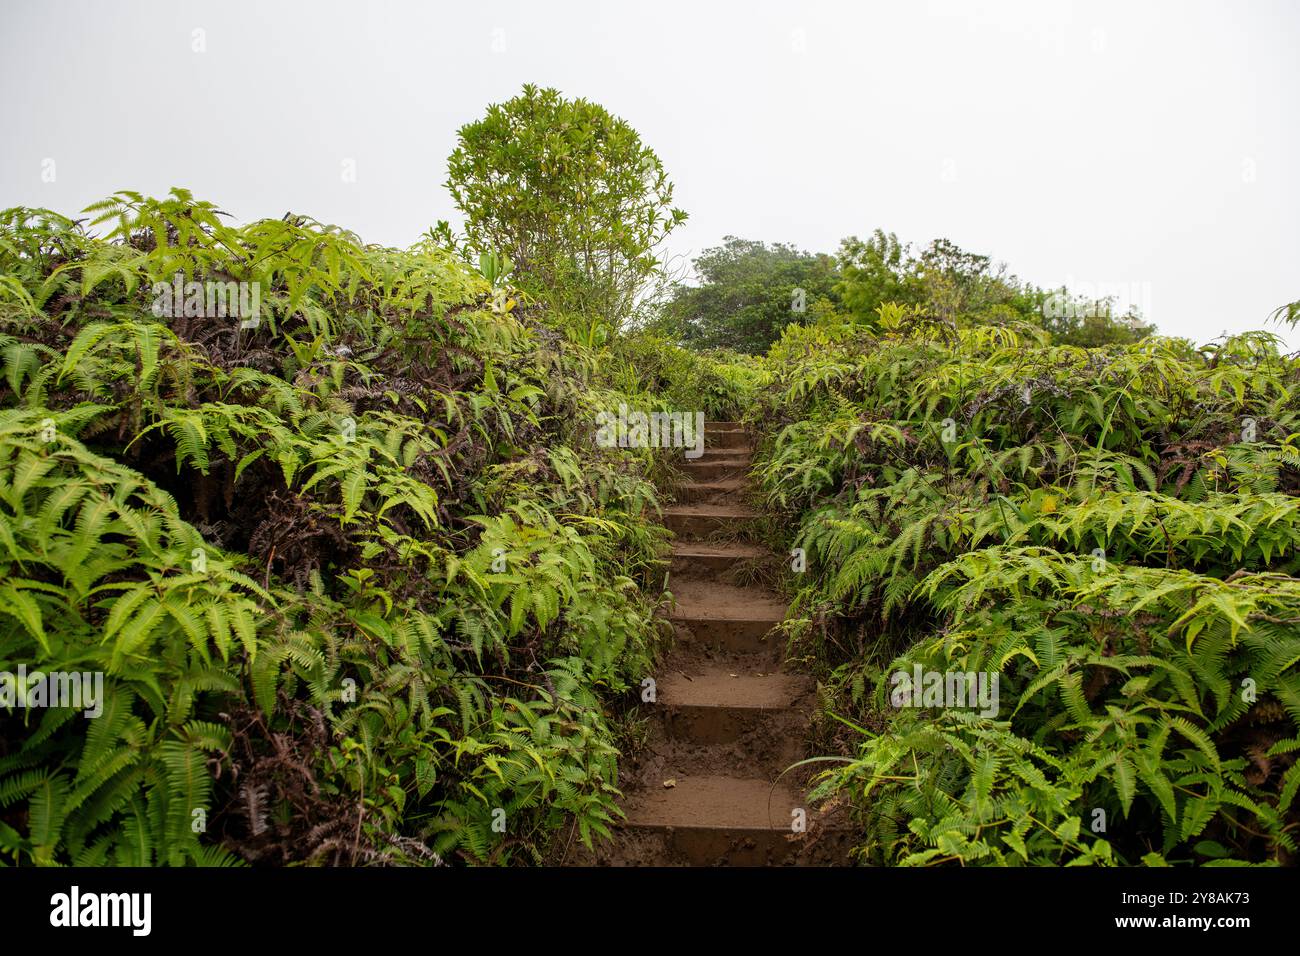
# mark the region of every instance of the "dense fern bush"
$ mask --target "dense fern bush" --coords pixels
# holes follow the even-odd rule
[[[621,403],[652,409],[667,402],[638,363],[635,342],[581,342],[502,282],[498,266],[478,272],[429,242],[404,250],[366,246],[348,232],[295,216],[232,227],[214,206],[177,189],[161,200],[124,192],[92,208],[90,223],[31,208],[0,212],[0,671],[99,672],[105,675],[103,713],[93,719],[72,708],[8,706],[0,710],[0,855],[19,864],[351,863],[538,860],[560,828],[590,842],[616,818],[617,752],[609,705],[646,675],[661,640],[653,610],[663,583],[662,539],[651,475],[665,466],[650,450],[600,449],[594,440],[595,412]],[[212,316],[210,308],[157,308],[160,290],[196,282],[257,289],[258,315]],[[676,363],[700,379],[708,366],[680,356]]]
[[[795,544],[808,552],[790,623],[794,652],[822,667],[829,708],[866,739],[821,779],[819,795],[850,804],[863,826],[862,858],[884,864],[1291,863],[1296,852],[1300,686],[1300,364],[1265,334],[1241,335],[1201,349],[1163,337],[1098,349],[1053,346],[1040,328],[937,322],[916,311],[886,305],[876,331],[831,323],[789,329],[767,358],[772,380],[754,417],[767,428],[760,473],[769,502],[796,520]],[[897,706],[893,674],[996,672],[1001,698],[996,715],[965,708]]]

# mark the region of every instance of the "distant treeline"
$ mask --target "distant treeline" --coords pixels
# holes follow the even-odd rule
[[[1028,321],[1050,332],[1055,343],[1088,346],[1136,342],[1154,330],[1142,317],[1139,305],[1119,302],[1120,296],[1100,287],[1083,294],[1064,289],[1047,290],[1025,283],[987,256],[968,252],[946,239],[937,239],[919,250],[878,229],[868,239],[846,238],[835,255],[805,252],[785,243],[770,244],[727,236],[723,245],[705,250],[694,262],[698,284],[675,283],[651,324],[655,331],[696,347],[732,349],[756,354],[765,352],[787,325],[850,320],[875,327],[883,303],[896,303],[963,326]]]

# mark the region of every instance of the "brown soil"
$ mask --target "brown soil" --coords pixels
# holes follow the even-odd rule
[[[568,853],[566,862],[582,865],[837,865],[846,863],[850,835],[838,813],[815,811],[803,795],[812,769],[790,767],[806,756],[803,745],[814,706],[813,681],[783,665],[780,640],[771,630],[783,620],[788,607],[779,595],[763,588],[734,582],[755,579],[742,572],[779,563],[779,558],[753,542],[709,540],[733,535],[759,515],[744,503],[752,451],[747,433],[731,422],[706,425],[706,454],[685,466],[692,479],[679,493],[679,503],[666,509],[666,524],[677,536],[668,588],[677,602],[669,614],[679,641],[656,675],[656,700],[643,706],[652,716],[649,740],[622,773],[624,819],[612,843]]]

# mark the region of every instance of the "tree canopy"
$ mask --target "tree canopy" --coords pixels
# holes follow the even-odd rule
[[[705,250],[693,263],[701,284],[694,286],[679,284],[664,307],[657,327],[697,347],[724,348],[759,354],[778,338],[784,327],[829,307],[836,273],[834,258],[823,254],[811,254],[784,243],[770,244],[728,236],[722,245]]]
[[[846,321],[876,328],[883,307],[893,305],[955,325],[1028,323],[1050,332],[1056,344],[1090,346],[1138,341],[1152,331],[1135,310],[1116,316],[1113,299],[1073,295],[1066,288],[1050,292],[1021,281],[989,256],[968,251],[947,238],[937,238],[917,252],[891,232],[876,229],[865,241],[853,235],[842,241],[836,255],[806,252],[786,243],[767,243],[728,236],[720,246],[707,249],[694,260],[697,284],[677,283],[651,327],[692,347],[730,349],[757,355],[767,350],[789,325]]]
[[[557,90],[526,85],[518,97],[489,107],[485,116],[462,127],[449,162],[448,189],[464,217],[465,242],[474,252],[506,255],[515,267],[517,282],[527,291],[546,298],[556,308],[619,323],[632,313],[639,295],[660,266],[655,250],[667,233],[686,219],[686,213],[672,206],[673,189],[660,160],[627,122],[587,99],[566,99]]]

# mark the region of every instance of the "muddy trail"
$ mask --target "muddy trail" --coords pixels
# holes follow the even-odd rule
[[[847,863],[848,833],[835,813],[817,813],[803,797],[811,768],[783,772],[801,759],[814,705],[813,680],[783,664],[784,640],[772,630],[785,618],[787,603],[762,581],[777,579],[783,558],[750,540],[745,531],[759,515],[745,503],[752,452],[750,436],[737,422],[707,422],[704,456],[684,463],[688,479],[665,514],[666,524],[676,535],[668,587],[677,603],[670,615],[677,643],[655,676],[655,702],[642,705],[651,716],[649,738],[621,779],[625,817],[610,843],[574,862],[607,865],[831,865]]]

